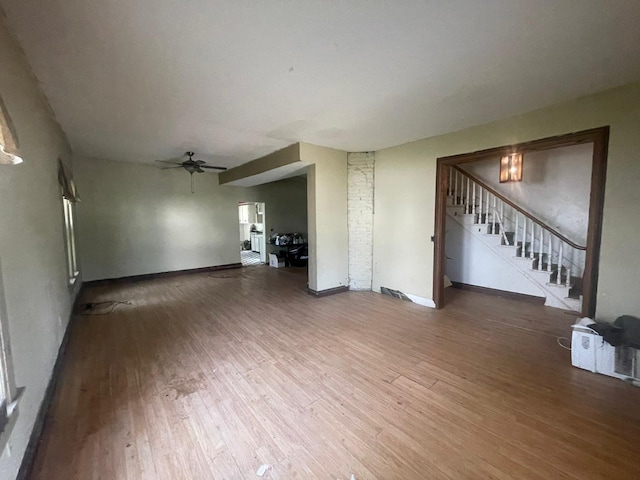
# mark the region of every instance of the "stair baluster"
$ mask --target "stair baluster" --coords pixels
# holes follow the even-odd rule
[[[531,229],[531,237],[530,252],[529,257],[530,259],[534,259],[535,244],[535,229],[536,225],[532,220]]]
[[[479,212],[478,219],[477,223],[481,224],[484,223],[483,220],[483,190],[481,186],[479,186]]]
[[[492,205],[493,203],[492,214],[492,228],[491,232],[492,234],[496,234],[496,198],[494,194],[493,196],[493,200]]]
[[[567,267],[566,270],[566,279],[565,286],[567,287],[571,287],[571,269]]]
[[[466,214],[470,214],[471,213],[470,208],[470,180],[471,179],[467,178],[466,193],[466,207],[465,212]]]
[[[516,246],[516,249],[518,244],[518,240],[519,220],[519,214],[516,210],[515,213],[516,220],[515,223],[514,241],[514,245]]]
[[[528,222],[526,217],[524,217],[523,232],[522,241],[521,252],[520,256],[523,258],[525,257],[527,230],[527,224]]]
[[[458,179],[459,175],[457,170],[455,170],[454,173],[454,194],[453,192],[454,198],[453,203],[454,205],[458,205]]]
[[[473,182],[472,187],[472,199],[471,212],[474,216],[474,223],[476,223],[475,217],[476,211],[476,184],[477,183]]]
[[[487,189],[486,202],[486,224],[489,224],[490,206],[490,193]]]
[[[553,252],[552,237],[551,233],[549,231],[548,237],[549,236],[548,254],[547,267],[547,272],[550,273],[552,272],[552,256]]]
[[[542,271],[543,260],[544,242],[544,230],[542,226],[540,226],[539,248],[538,256],[538,271]]]
[[[556,283],[557,285],[561,285],[561,274],[563,259],[563,243],[564,242],[560,241],[559,248],[557,270],[557,276]]]
[[[448,186],[447,196],[452,196],[453,194],[453,180],[454,176],[457,172],[450,167],[449,169]]]
[[[493,210],[494,216],[497,220],[500,228],[500,234],[504,243],[504,245],[510,245],[510,243],[506,234],[502,218],[497,212],[495,208]]]

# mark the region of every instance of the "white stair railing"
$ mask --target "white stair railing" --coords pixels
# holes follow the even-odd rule
[[[532,259],[532,269],[556,274],[554,285],[571,287],[572,276],[581,277],[583,273],[586,247],[575,244],[521,208],[515,208],[515,204],[509,203],[498,197],[499,194],[456,167],[450,167],[448,195],[453,197],[450,204],[462,206],[465,214],[472,216],[474,224],[482,224],[487,226],[487,233],[501,236],[503,244],[515,246],[517,257]],[[511,242],[507,232],[514,234]]]

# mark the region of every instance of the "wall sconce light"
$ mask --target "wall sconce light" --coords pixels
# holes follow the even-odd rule
[[[520,153],[515,153],[501,157],[500,164],[500,183],[513,182],[518,182],[522,181],[523,163],[523,155]]]

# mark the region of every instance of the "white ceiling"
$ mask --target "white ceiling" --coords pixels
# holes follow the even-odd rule
[[[145,161],[176,156],[192,148],[198,157],[227,167],[235,166],[299,141],[353,151],[374,150],[502,118],[640,79],[640,1],[636,0],[323,0],[47,0],[0,0],[14,29],[75,151],[81,155],[120,160]]]

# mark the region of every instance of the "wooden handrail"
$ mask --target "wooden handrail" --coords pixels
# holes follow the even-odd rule
[[[454,164],[452,167],[454,169],[494,195],[505,203],[521,213],[526,217],[550,232],[561,240],[577,250],[586,250],[588,247],[579,245],[572,241],[562,234],[523,209],[471,174],[463,170]]]

